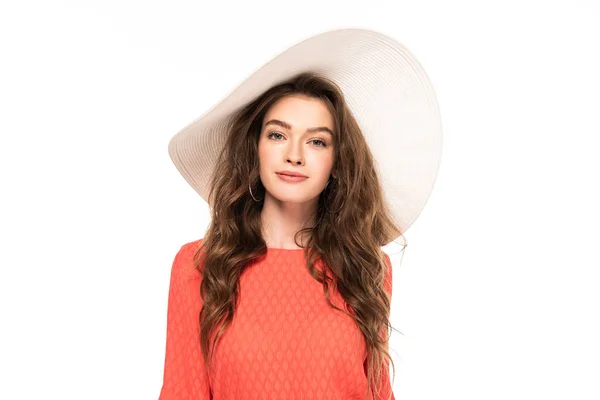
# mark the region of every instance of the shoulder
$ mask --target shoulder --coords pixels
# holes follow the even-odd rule
[[[388,269],[392,269],[391,262],[389,255],[386,252],[382,250],[382,253],[385,261],[387,265]]]
[[[392,271],[393,269],[391,261],[389,256],[386,252],[382,251],[383,257],[385,261],[387,269],[386,270],[384,284],[384,288],[391,296],[393,284],[393,278]]]
[[[199,239],[194,241],[183,244],[176,253],[173,263],[172,272],[173,277],[180,280],[196,279],[200,277],[200,273],[194,264],[194,260],[195,256],[202,244],[203,239]]]

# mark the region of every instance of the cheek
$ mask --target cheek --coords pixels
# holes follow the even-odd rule
[[[267,154],[263,145],[259,141],[258,148],[258,154],[259,164],[262,165],[266,160]]]
[[[258,151],[259,165],[260,169],[269,168],[269,166],[273,164],[274,155],[272,151],[268,151],[266,148],[262,147],[259,146]]]
[[[317,166],[318,170],[320,174],[327,175],[331,170],[333,166],[333,156],[331,155],[316,154],[314,158],[313,156],[310,160],[308,158],[307,161],[312,165]]]

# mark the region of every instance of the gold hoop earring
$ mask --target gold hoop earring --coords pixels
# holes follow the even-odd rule
[[[260,199],[256,199],[253,194],[251,188],[251,184],[249,184],[249,191],[251,196],[255,202],[259,202],[263,200],[264,196]]]

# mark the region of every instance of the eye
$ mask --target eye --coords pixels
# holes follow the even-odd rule
[[[269,133],[267,137],[270,138],[274,135],[276,135],[283,136],[280,133],[276,132],[272,132],[270,133]]]
[[[312,142],[318,142],[322,144],[317,146],[321,147],[326,147],[326,143],[324,141],[317,139],[313,140],[310,141]]]
[[[309,142],[318,142],[317,147],[327,147],[327,143],[322,140],[318,139],[314,139]],[[279,137],[283,137],[283,135],[281,133],[277,132],[270,132],[267,136],[267,138]],[[278,140],[280,139],[275,139]]]

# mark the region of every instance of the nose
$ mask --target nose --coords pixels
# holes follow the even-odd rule
[[[287,162],[289,162],[295,165],[303,165],[303,160],[300,158],[296,158],[288,157]]]
[[[291,145],[286,158],[286,162],[291,163],[294,165],[302,165],[304,164],[304,160],[300,150],[302,145],[301,144],[299,145]]]

